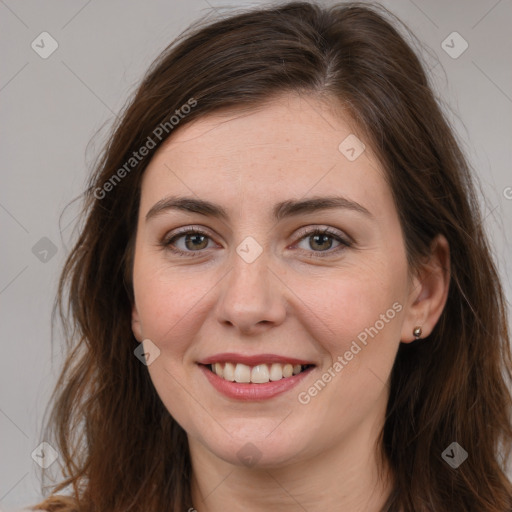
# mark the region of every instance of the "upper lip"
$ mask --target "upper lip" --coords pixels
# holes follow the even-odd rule
[[[284,364],[289,363],[295,365],[315,365],[310,361],[304,360],[292,357],[283,356],[274,354],[268,354],[246,355],[235,353],[223,353],[219,354],[213,355],[199,361],[199,364],[207,365],[217,363],[223,363],[227,362],[234,363],[241,363],[250,366],[254,366],[267,363],[277,363]]]

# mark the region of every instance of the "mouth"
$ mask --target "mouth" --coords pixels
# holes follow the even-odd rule
[[[245,401],[259,401],[269,399],[286,392],[295,387],[315,369],[316,365],[307,361],[268,354],[264,354],[257,356],[246,356],[238,354],[219,354],[197,363],[210,385],[217,391],[228,398]]]

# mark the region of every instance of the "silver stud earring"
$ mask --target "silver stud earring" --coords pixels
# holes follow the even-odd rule
[[[413,329],[413,334],[416,339],[420,339],[422,332],[422,330],[420,326],[418,326]]]

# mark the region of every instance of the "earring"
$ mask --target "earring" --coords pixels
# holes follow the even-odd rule
[[[418,326],[413,329],[413,335],[414,335],[416,339],[420,339],[422,332],[422,330],[420,326]]]

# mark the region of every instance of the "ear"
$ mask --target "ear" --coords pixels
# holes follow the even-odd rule
[[[142,332],[142,326],[138,312],[135,303],[132,308],[132,317],[131,321],[132,329],[134,335],[136,339],[141,343],[144,338]]]
[[[413,329],[418,326],[422,329],[421,339],[430,335],[441,315],[447,300],[450,280],[450,256],[449,245],[444,235],[439,235],[432,241],[430,257],[420,267],[411,281],[408,305],[401,333],[401,341],[405,343],[413,342],[416,338],[413,333]]]

